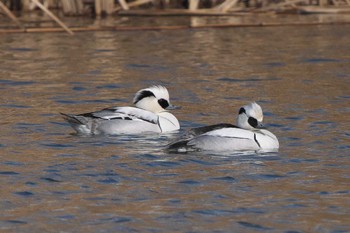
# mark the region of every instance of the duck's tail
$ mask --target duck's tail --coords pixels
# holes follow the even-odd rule
[[[198,151],[197,149],[192,146],[188,144],[191,139],[184,139],[172,143],[168,145],[166,149],[168,152],[177,153],[185,153],[189,152]]]
[[[89,120],[85,117],[83,116],[70,114],[60,113],[65,121],[66,121],[78,132],[76,133],[86,134],[90,134],[91,132],[91,127],[89,127]]]

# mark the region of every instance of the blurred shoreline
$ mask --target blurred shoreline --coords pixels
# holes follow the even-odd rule
[[[71,34],[84,31],[122,31],[145,30],[177,30],[209,28],[244,27],[301,26],[340,24],[350,24],[350,0],[342,0],[329,2],[292,0],[286,1],[256,1],[252,3],[246,0],[197,1],[169,1],[168,5],[161,5],[158,0],[151,3],[147,0],[139,0],[132,2],[122,0],[127,5],[120,4],[116,1],[108,1],[109,5],[102,0],[98,1],[85,1],[71,0],[66,3],[62,0],[60,5],[56,3],[60,1],[45,1],[31,0],[33,5],[25,7],[23,3],[19,9],[10,4],[0,3],[0,34],[9,33],[67,32]],[[211,4],[204,5],[207,1]]]

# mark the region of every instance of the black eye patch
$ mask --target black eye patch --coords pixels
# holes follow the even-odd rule
[[[246,113],[245,109],[242,107],[241,107],[239,111],[239,114]]]
[[[248,122],[252,127],[257,128],[258,124],[258,122],[255,118],[251,117],[249,117],[248,120]]]
[[[138,94],[136,100],[135,98],[134,104],[135,104],[141,100],[142,99],[147,97],[151,97],[151,96],[155,97],[154,93],[150,91],[146,90],[144,90]]]
[[[163,99],[159,99],[158,102],[160,106],[164,109],[165,109],[169,106],[169,102],[167,100]]]

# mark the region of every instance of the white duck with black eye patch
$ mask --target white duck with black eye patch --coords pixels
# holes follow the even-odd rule
[[[223,123],[219,124],[201,127],[192,129],[185,138],[169,145],[167,150],[178,152],[201,151],[205,150],[206,151],[276,151],[279,147],[279,143],[276,136],[264,128],[262,123],[263,117],[263,113],[261,108],[257,103],[253,102],[240,108],[237,120],[237,126],[235,125]]]
[[[136,107],[113,107],[94,112],[85,113],[76,115],[70,114],[62,114],[64,119],[80,134],[106,134],[110,135],[123,134],[138,134],[150,132],[161,133],[175,131],[180,129],[179,122],[175,116],[166,110],[173,107],[170,103],[168,90],[163,86],[158,85],[140,90],[135,94],[133,101]]]

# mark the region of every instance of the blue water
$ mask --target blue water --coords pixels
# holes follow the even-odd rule
[[[0,164],[0,231],[17,232],[258,232],[330,232],[334,233],[349,232],[350,201],[349,113],[350,55],[350,27],[346,25],[301,27],[271,27],[165,31],[114,32],[93,32],[79,33],[73,37],[63,34],[9,34],[0,36],[1,141]],[[173,111],[182,125],[181,132],[163,135],[117,136],[78,136],[61,118],[58,112],[77,113],[97,110],[105,107],[130,105],[135,91],[153,84],[161,84],[168,87],[172,103],[183,108]],[[239,107],[251,101],[257,101],[264,109],[264,122],[280,141],[279,153],[236,153],[214,154],[205,153],[173,154],[167,153],[164,148],[191,127],[223,122],[234,123]]]

